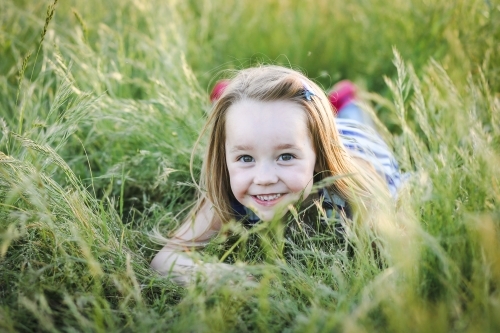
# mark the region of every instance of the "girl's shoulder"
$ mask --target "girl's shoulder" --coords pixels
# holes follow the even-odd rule
[[[326,218],[330,219],[334,218],[338,220],[346,218],[351,219],[352,217],[351,210],[349,205],[347,201],[334,191],[328,188],[323,188],[318,191],[318,196],[322,207],[325,213]]]
[[[334,235],[337,241],[342,242],[345,238],[344,226],[352,219],[352,212],[349,203],[331,188],[323,188],[312,194],[301,204],[298,223],[293,222],[289,224],[290,228],[296,232],[300,229],[300,233],[304,233],[310,236],[321,234]],[[294,231],[290,231],[291,235]],[[317,239],[323,239],[322,237]],[[331,239],[327,237],[326,239]]]
[[[323,201],[329,205],[335,205],[341,208],[347,207],[347,201],[346,201],[339,195],[333,191],[326,188],[323,188],[318,191],[321,198],[322,196],[323,200]]]

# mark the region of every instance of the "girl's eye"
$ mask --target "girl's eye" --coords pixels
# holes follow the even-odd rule
[[[246,162],[244,163],[249,163],[254,161],[253,157],[252,157],[248,155],[244,155],[240,157],[239,156],[238,161]]]
[[[278,160],[285,161],[289,161],[293,159],[295,157],[291,154],[285,153],[286,154],[281,154],[278,159]]]

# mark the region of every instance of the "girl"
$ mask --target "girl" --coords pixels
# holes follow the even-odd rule
[[[208,130],[210,134],[199,186],[200,192],[197,204],[181,227],[172,234],[161,251],[154,258],[150,266],[163,275],[169,276],[179,284],[188,284],[196,271],[232,267],[224,264],[204,264],[193,260],[187,253],[190,249],[204,247],[220,230],[222,225],[232,220],[239,220],[247,224],[262,223],[282,218],[292,204],[311,198],[321,203],[327,217],[337,216],[351,223],[362,221],[371,225],[376,221],[389,193],[395,194],[399,179],[397,165],[385,144],[371,127],[364,124],[360,111],[349,100],[341,110],[336,120],[329,100],[318,86],[303,75],[293,70],[276,66],[263,66],[239,71],[219,95],[200,138]],[[329,177],[336,177],[334,182],[319,191],[312,193],[313,185]],[[333,94],[330,99],[339,99]]]

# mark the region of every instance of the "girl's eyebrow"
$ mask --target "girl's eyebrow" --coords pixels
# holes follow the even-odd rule
[[[253,149],[253,146],[247,145],[235,145],[228,151],[231,152],[231,153],[241,151],[249,151]],[[296,149],[300,149],[296,145],[288,143],[282,143],[284,144],[279,144],[273,147],[277,150]]]
[[[252,150],[252,146],[246,145],[235,145],[237,146],[233,146],[230,150],[230,152],[245,151]]]
[[[286,144],[280,144],[276,146],[275,147],[276,150],[280,150],[293,149],[298,149],[298,147],[296,145],[292,144],[284,143]]]

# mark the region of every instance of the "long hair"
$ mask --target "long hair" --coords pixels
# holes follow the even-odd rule
[[[225,128],[226,114],[231,105],[244,99],[251,99],[259,101],[271,101],[284,100],[298,103],[307,114],[307,125],[316,155],[316,169],[321,170],[314,177],[315,182],[333,176],[341,176],[328,186],[330,190],[335,192],[346,200],[350,205],[354,213],[366,217],[373,198],[379,194],[382,183],[379,178],[355,163],[342,144],[335,123],[332,107],[322,89],[302,74],[294,70],[278,66],[261,66],[238,71],[218,100],[214,104],[206,124],[197,142],[197,145],[204,133],[209,132],[208,145],[203,163],[201,177],[199,184],[200,198],[194,210],[199,209],[205,197],[211,202],[217,216],[224,224],[234,218],[230,200],[235,200],[231,190],[228,170],[226,164],[226,156],[225,147],[226,133]],[[304,98],[305,86],[314,93],[309,98]]]

